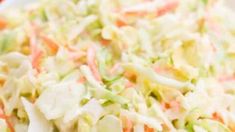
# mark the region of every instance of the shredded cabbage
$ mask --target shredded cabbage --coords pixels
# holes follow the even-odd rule
[[[235,12],[226,4],[227,0],[32,0],[28,1],[24,0],[6,0],[0,4],[0,132],[23,132],[27,131],[48,132],[56,131],[61,132],[152,132],[160,131],[167,132],[235,132],[235,126]]]

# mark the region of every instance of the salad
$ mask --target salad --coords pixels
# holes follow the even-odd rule
[[[225,5],[225,0],[38,0],[26,6],[10,8],[6,8],[0,12],[0,132],[6,132],[134,132],[235,132],[235,13]]]

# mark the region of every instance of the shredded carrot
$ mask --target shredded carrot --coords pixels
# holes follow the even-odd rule
[[[126,11],[124,15],[129,16],[141,16],[139,17],[144,16],[149,13],[146,11],[127,11],[127,13]]]
[[[127,83],[125,85],[126,88],[130,88],[135,86],[135,84],[129,81],[127,81]]]
[[[2,109],[1,107],[0,110],[0,118],[5,120],[7,124],[9,129],[10,129],[10,132],[14,132],[14,128],[12,123],[9,121],[9,117],[6,115],[5,115],[3,110]]]
[[[180,103],[178,101],[174,100],[170,102],[171,109],[172,107],[173,109],[173,110],[178,112],[180,109]]]
[[[135,86],[135,84],[131,82],[135,82],[136,80],[136,75],[134,73],[126,71],[124,74],[124,75],[128,80],[125,85],[126,88],[130,88]]]
[[[65,45],[65,47],[67,50],[69,54],[69,58],[73,60],[77,60],[87,55],[87,53],[80,49],[75,47],[73,47],[69,45]]]
[[[142,2],[142,3],[127,7],[120,10],[120,11],[122,14],[123,16],[124,14],[124,18],[127,16],[144,16],[150,12],[148,8],[148,6],[152,4],[152,2],[146,1],[144,2]]]
[[[118,18],[116,21],[116,26],[119,27],[127,26],[128,24],[127,23],[124,19]]]
[[[164,73],[169,71],[171,69],[168,67],[160,67],[156,66],[158,67],[154,67],[154,71],[157,73]]]
[[[154,132],[154,129],[149,127],[146,125],[144,125],[144,132]]]
[[[40,64],[43,54],[43,52],[39,50],[39,51],[33,53],[32,56],[32,64],[33,68],[35,68],[39,73],[40,69]]]
[[[98,70],[95,57],[96,50],[95,49],[92,45],[87,51],[87,63],[91,70],[94,76],[97,81],[102,82],[101,77]]]
[[[130,80],[135,80],[136,79],[136,75],[134,73],[127,71],[125,71],[124,76],[125,77]]]
[[[2,18],[0,18],[0,30],[1,30],[7,27],[8,24],[6,20]]]
[[[3,86],[6,80],[5,78],[0,78],[0,86]]]
[[[105,46],[109,45],[111,41],[106,39],[101,38],[100,43]]]
[[[136,75],[134,73],[126,71],[124,74],[124,75],[128,80],[126,84],[125,85],[126,88],[130,88],[134,86],[135,84],[131,82],[137,81],[136,80]]]
[[[29,34],[30,43],[30,47],[31,55],[33,53],[38,49],[37,46],[36,42],[37,34],[36,32],[33,24],[29,25],[31,26],[31,30]]]
[[[164,74],[168,73],[169,74],[173,73],[174,74],[178,74],[176,73],[182,74],[179,70],[169,66],[163,66],[165,67],[159,66],[155,66],[157,67],[153,67],[154,71],[159,74]]]
[[[218,121],[222,123],[224,123],[223,118],[216,112],[215,111],[212,115],[212,119]]]
[[[230,124],[229,122],[229,127],[232,132],[235,132],[235,123],[231,122]]]
[[[69,50],[67,51],[74,52],[80,51],[82,50],[78,48],[67,44],[66,43],[65,48]]]
[[[228,76],[224,75],[219,78],[218,79],[219,82],[224,82],[231,81],[235,81],[235,76]]]
[[[167,123],[162,123],[161,125],[163,129],[163,131],[167,131],[168,132],[172,130],[169,125],[165,124]]]
[[[74,52],[70,51],[72,52],[69,52],[69,57],[74,60],[80,59],[81,58],[85,56],[86,56],[86,52],[80,51]]]
[[[133,125],[132,121],[125,117],[122,117],[122,121],[124,128],[123,127],[123,132],[133,132]]]
[[[163,102],[162,104],[163,110],[167,110],[171,109],[177,112],[180,110],[180,103],[177,101],[173,100],[169,102]]]
[[[38,35],[36,34],[38,34],[38,30],[35,25],[35,24],[32,23],[31,26],[31,34],[29,35],[30,39],[30,45],[31,59],[33,68],[37,70],[39,73],[40,69],[40,62],[42,58],[43,54],[43,51],[40,49],[39,48],[36,41]]]
[[[157,16],[161,16],[173,10],[177,7],[179,3],[178,0],[173,0],[171,1],[170,1],[164,5],[164,6],[159,8],[158,10],[157,8]]]
[[[56,54],[59,48],[58,44],[53,40],[50,38],[44,35],[40,35],[41,38],[45,45],[50,49],[53,54]]]
[[[64,46],[67,50],[72,52],[77,50],[75,50],[75,49],[68,44],[64,44],[66,45]]]
[[[163,110],[167,110],[171,108],[169,103],[165,102],[164,102],[162,103],[161,104],[161,105],[163,109]]]
[[[146,1],[141,4],[143,5],[137,5],[133,7],[127,8],[125,11],[125,9],[121,12],[125,15],[123,16],[140,16],[138,17],[144,16],[149,13],[151,12],[153,11],[151,11],[146,8],[151,2],[152,1]],[[166,2],[167,3],[162,6],[163,7],[156,7],[155,12],[156,10],[156,15],[159,16],[165,15],[167,13],[174,10],[179,5],[179,1],[177,0],[173,0]]]
[[[131,129],[123,128],[123,132],[133,132]]]
[[[154,70],[156,73],[161,73],[162,72],[162,68],[158,67],[155,67]]]
[[[7,116],[3,114],[0,114],[0,118],[3,119],[7,119]]]
[[[82,83],[83,84],[86,80],[87,79],[83,76],[84,77],[79,78],[78,83]]]
[[[1,101],[0,103],[0,114],[3,114],[4,113],[3,109],[4,107]]]
[[[8,126],[8,127],[10,130],[10,132],[14,132],[15,131],[12,123],[7,119],[6,122]]]

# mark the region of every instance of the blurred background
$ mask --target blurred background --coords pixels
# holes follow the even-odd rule
[[[227,0],[228,6],[229,6],[233,9],[235,10],[235,0]]]
[[[0,0],[0,4],[1,2],[3,4],[4,2],[4,9],[6,4],[8,6],[13,4],[19,6],[23,5],[27,3],[36,1],[38,0]],[[223,0],[226,1],[227,5],[231,8],[235,10],[235,0]],[[0,10],[2,8],[1,6]]]

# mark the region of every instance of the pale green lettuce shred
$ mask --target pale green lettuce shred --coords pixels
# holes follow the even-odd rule
[[[194,85],[193,85],[189,82],[182,82],[172,79],[164,77],[165,76],[157,75],[156,72],[155,74],[153,70],[149,68],[145,68],[144,66],[131,64],[126,64],[124,65],[127,69],[131,70],[135,70],[135,72],[157,83],[168,86],[178,88],[186,88],[184,87],[191,89],[193,89]]]
[[[195,125],[201,127],[201,129],[204,129],[205,131],[212,132],[216,131],[219,132],[231,132],[231,130],[229,129],[223,124],[217,121],[212,120],[208,119],[199,119],[199,120],[192,122],[189,123],[189,127],[191,127],[194,129],[194,127]],[[190,128],[190,129],[187,130],[192,131],[192,129]],[[191,125],[193,126],[190,126]]]
[[[128,103],[128,100],[122,97],[123,96],[116,95],[110,91],[108,90],[97,81],[95,79],[92,75],[92,74],[88,66],[83,65],[83,66],[80,67],[82,72],[88,81],[92,88],[90,89],[93,93],[95,97],[102,98],[113,101],[113,102],[117,102],[121,104],[125,104]]]

